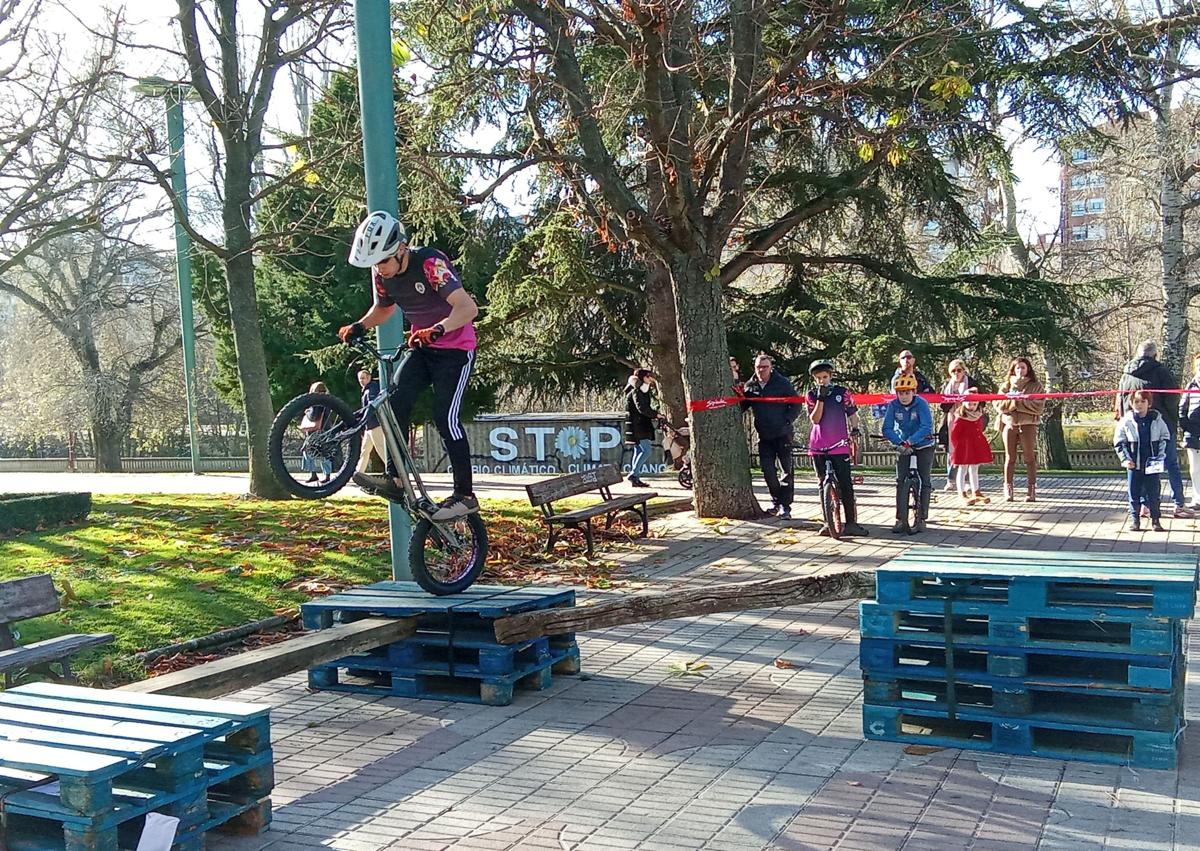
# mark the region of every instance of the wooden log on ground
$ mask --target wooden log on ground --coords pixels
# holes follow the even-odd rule
[[[867,597],[875,592],[875,571],[857,571],[813,576],[716,585],[695,589],[674,589],[637,594],[584,606],[569,608],[555,608],[523,613],[499,619],[494,624],[496,640],[505,645],[565,632],[578,632],[634,623],[695,616],[728,611],[748,610]]]
[[[196,697],[214,697],[255,685],[314,666],[383,646],[412,636],[416,628],[416,618],[368,618],[347,624],[313,632],[269,646],[220,659],[180,671],[146,679],[123,687],[127,691]]]

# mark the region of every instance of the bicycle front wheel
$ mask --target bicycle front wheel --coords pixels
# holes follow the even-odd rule
[[[910,533],[914,530],[921,515],[920,500],[920,480],[911,475],[908,480],[906,501],[907,503],[906,515],[907,519],[907,527]]]
[[[830,537],[834,539],[840,539],[844,531],[845,526],[844,517],[844,509],[836,483],[830,473],[822,485],[821,490],[823,518]]]
[[[409,559],[413,577],[422,588],[438,596],[461,592],[471,585],[482,572],[488,552],[488,537],[486,525],[478,513],[471,513],[450,521],[433,522],[427,518],[421,518],[414,527],[409,550]],[[452,544],[442,527],[452,532],[458,543]]]
[[[287,402],[273,421],[269,439],[269,460],[274,477],[292,494],[302,498],[324,498],[340,490],[352,477],[360,456],[362,435],[356,414],[343,400],[331,394],[306,393]]]

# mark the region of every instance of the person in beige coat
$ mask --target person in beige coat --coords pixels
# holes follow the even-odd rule
[[[1045,404],[1045,400],[1021,398],[1026,395],[1044,393],[1043,387],[1037,379],[1031,363],[1025,356],[1012,359],[1007,379],[998,392],[1008,394],[1010,398],[993,403],[999,415],[997,427],[1003,439],[1005,449],[1004,482],[1005,502],[1013,502],[1014,475],[1018,446],[1023,456],[1027,474],[1027,502],[1035,502],[1037,473],[1036,438],[1038,423]]]

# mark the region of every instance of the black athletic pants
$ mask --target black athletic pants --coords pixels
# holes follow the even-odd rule
[[[460,409],[474,361],[474,352],[460,349],[420,347],[415,349],[402,366],[396,378],[390,398],[393,411],[407,440],[413,405],[418,395],[427,387],[432,386],[434,423],[442,439],[452,470],[455,495],[473,494],[473,483],[470,448],[460,420]],[[387,474],[395,476],[397,471],[389,458]]]
[[[846,523],[857,523],[856,503],[854,494],[850,460],[849,455],[841,454],[832,455],[823,453],[811,456],[813,467],[818,476],[819,486],[824,485],[826,465],[826,460],[832,460],[834,476],[837,482],[845,512]]]

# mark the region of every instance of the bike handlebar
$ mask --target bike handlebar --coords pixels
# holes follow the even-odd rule
[[[364,334],[359,336],[350,337],[343,341],[344,345],[369,355],[378,361],[394,364],[410,347],[405,342],[396,347],[396,351],[390,355],[385,355],[370,342]]]

